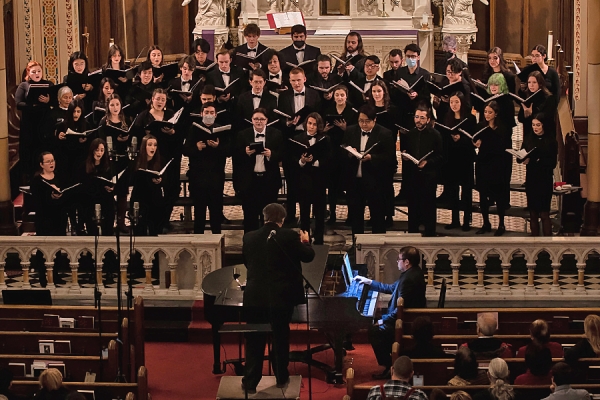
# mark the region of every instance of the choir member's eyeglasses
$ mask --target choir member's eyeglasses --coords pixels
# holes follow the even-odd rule
[[[360,124],[367,124],[373,121],[374,120],[368,119],[359,119],[358,122]]]
[[[410,54],[412,55],[405,55],[406,58],[413,59],[415,59],[419,56],[415,54]]]
[[[258,122],[263,122],[268,120],[265,118],[252,118],[252,120]]]
[[[55,162],[55,160],[47,160],[49,161],[45,161],[42,163],[47,164],[54,164]]]
[[[379,67],[379,64],[365,64],[365,68],[371,69],[372,68]]]

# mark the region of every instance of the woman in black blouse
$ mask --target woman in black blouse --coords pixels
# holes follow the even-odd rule
[[[89,69],[87,56],[82,52],[76,50],[70,57],[68,65],[68,73],[64,78],[64,82],[73,92],[75,99],[80,99],[84,101],[86,109],[90,109],[92,104],[93,99],[90,97],[94,89],[93,85],[88,82]]]
[[[100,81],[100,88],[98,98],[92,103],[92,107],[89,112],[93,112],[92,117],[89,121],[93,126],[98,126],[102,116],[106,113],[107,103],[108,97],[115,93],[117,86],[111,78],[105,77]],[[96,111],[97,108],[105,110],[104,112],[100,111],[101,110]]]
[[[340,147],[343,142],[343,138],[347,127],[357,123],[358,115],[355,109],[352,108],[347,101],[348,97],[348,88],[344,85],[340,85],[333,91],[333,97],[334,103],[325,110],[324,117],[328,121],[323,131],[329,136],[332,150],[332,160],[329,172],[328,199],[330,216],[327,225],[333,225],[336,221],[336,209],[338,196],[342,193],[339,185],[341,178],[342,166],[346,156],[346,151]]]
[[[482,82],[486,84],[488,83],[488,79],[495,73],[503,73],[507,86],[510,93],[516,93],[516,76],[509,69],[506,65],[506,62],[503,56],[502,48],[494,47],[488,51],[487,56],[488,61],[485,66],[482,78]]]
[[[472,211],[472,196],[474,172],[475,148],[471,139],[457,130],[450,134],[442,135],[447,161],[444,168],[446,187],[446,192],[451,203],[452,217],[451,224],[447,225],[445,229],[452,229],[460,227],[459,212],[464,211],[462,231],[470,231]],[[476,121],[469,109],[462,92],[454,92],[449,99],[450,112],[445,115],[444,126],[452,128],[459,124],[461,129],[472,135],[475,133]],[[461,195],[459,201],[459,188],[462,188]]]
[[[557,105],[560,100],[560,78],[557,72],[554,68],[547,65],[547,49],[542,45],[535,45],[531,52],[532,65],[523,68],[522,72],[529,76],[529,71],[532,71],[537,67],[532,64],[537,64],[542,73],[548,89],[553,95]],[[527,82],[521,82],[521,90],[526,90],[527,86]]]
[[[544,124],[545,118],[543,114],[536,114],[532,120],[532,124],[533,134],[524,137],[523,141],[522,148],[529,152],[533,150],[529,157],[521,162],[526,165],[526,188],[527,204],[530,214],[530,224],[532,236],[540,236],[540,231],[539,218],[542,222],[542,231],[544,236],[552,236],[552,226],[549,214],[553,190],[553,172],[557,162],[558,146],[554,132],[546,132]]]
[[[41,64],[36,61],[30,61],[27,65],[25,73],[25,80],[20,83],[15,93],[15,100],[17,107],[21,112],[19,139],[19,157],[21,169],[23,177],[23,183],[27,183],[34,172],[38,169],[37,162],[37,155],[42,152],[43,131],[43,123],[49,110],[50,96],[39,95],[38,99],[28,101],[27,97],[29,90],[31,84],[42,84],[53,85],[50,81],[43,79],[42,68]]]
[[[532,127],[531,123],[534,115],[542,113],[544,117],[543,126],[544,124],[544,130],[551,134],[556,132],[555,118],[558,105],[555,98],[546,86],[546,82],[542,74],[538,71],[532,71],[528,78],[527,88],[524,94],[528,97],[540,90],[542,91],[542,96],[535,97],[529,107],[524,104],[520,104],[520,108],[518,116],[518,120],[523,123],[523,137],[525,138],[532,135]]]
[[[500,123],[498,116],[500,110],[498,104],[492,100],[484,110],[485,121],[478,126],[477,131],[486,127],[491,128],[482,132],[476,137],[475,146],[480,149],[476,159],[476,187],[480,194],[480,204],[483,221],[483,226],[475,234],[482,234],[491,231],[491,224],[489,218],[489,208],[495,202],[497,206],[499,224],[494,236],[502,236],[505,232],[504,218],[505,210],[509,208],[510,196],[510,180],[512,169],[512,157],[505,150],[512,147],[511,131]]]
[[[164,219],[164,201],[162,189],[162,178],[156,174],[142,170],[159,171],[162,167],[161,159],[156,138],[151,135],[147,135],[142,140],[133,178],[132,183],[133,189],[131,195],[131,208],[133,209],[135,203],[139,203],[139,219],[135,231],[137,236],[157,236],[162,230]]]
[[[68,195],[59,193],[59,189],[64,189],[66,186],[63,179],[55,174],[55,160],[53,154],[49,152],[43,152],[39,158],[39,163],[40,171],[36,173],[31,182],[31,188],[32,196],[35,212],[35,227],[37,236],[66,236],[67,218],[67,214],[65,208],[65,200]]]

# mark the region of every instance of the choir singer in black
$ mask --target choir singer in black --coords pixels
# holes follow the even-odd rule
[[[249,323],[270,323],[272,331],[272,363],[278,388],[284,388],[289,380],[288,366],[289,362],[289,325],[295,305],[304,303],[303,283],[301,262],[311,262],[316,254],[310,245],[308,232],[301,230],[299,235],[294,230],[282,228],[286,213],[284,207],[275,203],[270,203],[262,211],[265,223],[262,229],[244,234],[242,253],[247,272],[247,284],[244,293],[243,305],[246,319]],[[265,344],[267,336],[265,333],[247,333],[246,338],[246,364],[241,387],[249,393],[256,393],[256,388],[262,377]]]

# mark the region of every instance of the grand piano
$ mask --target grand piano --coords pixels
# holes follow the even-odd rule
[[[345,255],[342,267],[343,282],[341,284],[344,291],[333,296],[324,296],[325,288],[323,280],[325,274],[329,247],[325,245],[314,246],[316,257],[311,263],[303,263],[302,267],[304,277],[321,296],[309,292],[308,301],[309,326],[311,330],[319,330],[327,336],[328,343],[311,349],[310,351],[294,352],[290,353],[290,361],[305,362],[325,371],[328,383],[343,383],[342,371],[344,352],[343,343],[347,336],[372,325],[377,298],[377,292],[372,292],[367,285],[359,285],[351,279],[357,274],[351,267],[348,255]],[[233,277],[234,267],[224,267],[207,275],[203,282],[205,317],[212,324],[214,360],[213,367],[213,374],[223,373],[220,357],[220,339],[219,330],[225,322],[243,322],[244,318],[242,313],[243,293],[242,288]],[[332,347],[334,354],[334,365],[328,365],[312,359],[312,354]],[[295,311],[294,322],[307,322],[307,305],[299,305]],[[246,270],[244,266],[235,266],[240,276],[237,281],[246,282]]]

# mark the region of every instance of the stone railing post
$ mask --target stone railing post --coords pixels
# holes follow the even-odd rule
[[[461,291],[459,281],[459,273],[460,263],[453,263],[455,262],[451,263],[452,273],[452,285],[450,288],[450,292],[454,295],[460,295]]]
[[[425,267],[426,265],[427,273],[427,281],[426,294],[431,295],[435,295],[436,293],[434,283],[434,271],[435,263],[430,263],[426,262]]]
[[[559,273],[560,263],[552,263],[553,276],[552,285],[550,289],[550,293],[553,294],[561,294],[562,292],[560,288],[559,279]]]
[[[585,274],[585,270],[586,264],[584,263],[577,263],[576,266],[577,266],[578,274],[578,283],[576,289],[577,292],[586,292],[585,283],[584,285]]]
[[[127,274],[128,270],[128,263],[126,262],[121,262],[120,265],[120,272],[121,276],[122,288],[125,288],[125,290],[128,290],[128,278]]]
[[[4,272],[5,270],[5,262],[0,262],[0,290],[7,289],[7,286],[5,282]]]
[[[104,292],[104,288],[105,288],[103,281],[102,269],[102,265],[101,263],[96,266],[96,281],[98,284],[98,289],[100,292]]]
[[[25,261],[21,263],[23,274],[23,278],[22,289],[30,289],[31,285],[29,279],[29,273],[30,267],[31,265],[29,261]],[[50,283],[49,281],[48,284]]]
[[[79,264],[77,260],[74,261],[69,263],[72,275],[71,280],[71,284],[69,289],[69,293],[81,293],[81,289],[78,282],[78,270]]]
[[[478,263],[476,264],[477,274],[477,285],[475,289],[475,292],[479,294],[485,294],[486,292],[484,281],[484,277],[485,263]]]
[[[176,263],[168,263],[169,273],[170,271],[171,280],[169,288],[168,287],[169,292],[178,292],[177,276],[176,272],[178,264]]]
[[[49,289],[55,289],[56,287],[54,280],[53,269],[54,271],[54,263],[52,262],[48,262],[50,263],[46,263],[46,274],[47,284],[46,288]],[[28,267],[27,270],[28,272],[30,267]]]
[[[510,265],[511,267],[510,263],[502,263],[501,267],[502,267],[503,282],[502,285],[501,290],[510,292],[509,277]]]
[[[195,276],[194,280],[195,282],[193,291],[197,292],[200,290],[200,286],[198,272],[198,264],[194,262],[193,264],[194,272],[194,276]]]
[[[144,263],[143,265],[145,272],[145,277],[144,292],[149,293],[154,293],[154,288],[152,284],[152,279],[151,274],[153,265],[150,261],[150,263]]]
[[[534,284],[535,270],[536,264],[534,263],[528,263],[526,264],[527,270],[527,277],[528,275],[527,285],[525,289],[526,293],[531,294],[536,294],[535,283]]]

